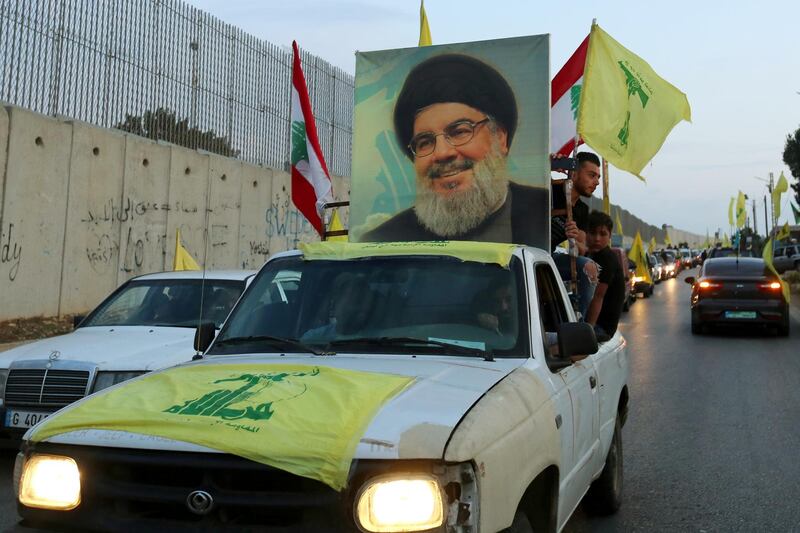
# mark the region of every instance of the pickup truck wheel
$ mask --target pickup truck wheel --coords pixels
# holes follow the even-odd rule
[[[517,510],[515,514],[514,519],[511,526],[500,533],[534,533],[533,528],[526,514],[522,510]]]
[[[613,436],[602,474],[591,485],[583,500],[584,507],[589,513],[597,515],[609,515],[615,513],[621,505],[622,501],[623,479],[623,454],[621,430],[621,422],[618,416],[615,423]]]

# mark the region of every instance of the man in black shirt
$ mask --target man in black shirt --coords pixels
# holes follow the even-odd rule
[[[616,331],[622,311],[625,295],[625,279],[619,260],[609,246],[613,229],[613,223],[611,218],[603,212],[593,211],[588,215],[587,226],[587,244],[590,252],[590,256],[600,268],[599,281],[588,309],[586,318],[586,322],[593,324],[599,341],[608,340]]]
[[[589,211],[587,204],[580,200],[581,196],[590,197],[599,184],[600,174],[600,162],[598,156],[589,152],[579,152],[577,156],[578,168],[571,178],[572,182],[570,197],[572,208],[572,221],[568,222],[566,215],[551,216],[551,254],[559,244],[569,238],[576,240],[579,255],[576,262],[578,277],[578,292],[579,310],[585,318],[597,282],[597,269],[590,259],[584,256],[588,251],[586,247],[586,227]],[[567,283],[572,279],[569,255],[556,253],[553,257],[562,279]],[[566,196],[563,183],[552,184],[552,209],[566,209]]]

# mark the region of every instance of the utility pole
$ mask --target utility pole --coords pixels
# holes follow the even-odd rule
[[[765,231],[765,240],[769,235],[768,219],[767,202],[767,197],[765,194],[764,199],[764,207],[765,215],[764,213]]]
[[[757,217],[756,206],[756,202],[755,197],[752,201],[753,222],[753,225],[752,225],[754,233],[758,232],[757,231]]]
[[[775,223],[774,216],[774,210],[772,206],[772,195],[774,184],[774,176],[773,172],[769,172],[769,183],[768,188],[770,195],[770,214],[771,230],[774,230]]]

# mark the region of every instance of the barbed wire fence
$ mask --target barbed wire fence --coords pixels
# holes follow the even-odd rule
[[[180,0],[0,0],[0,101],[52,116],[63,116],[193,148],[202,149],[272,168],[288,169],[290,152],[291,50],[257,38]],[[330,172],[342,176],[350,176],[354,76],[305,51],[300,52],[321,144]]]

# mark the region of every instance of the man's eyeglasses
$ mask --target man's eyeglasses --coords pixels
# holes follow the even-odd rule
[[[417,157],[426,157],[434,152],[438,136],[444,136],[445,140],[452,146],[456,147],[466,144],[474,137],[476,129],[480,126],[492,120],[489,116],[477,122],[473,122],[469,120],[462,120],[454,122],[445,127],[442,133],[435,134],[431,132],[423,132],[413,137],[408,145],[409,150]]]

